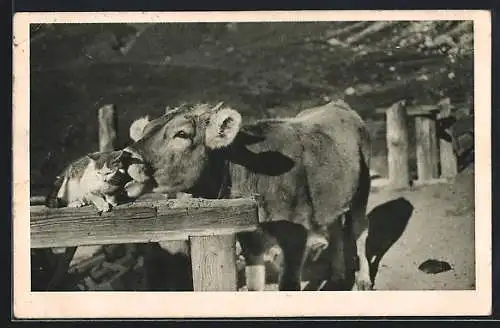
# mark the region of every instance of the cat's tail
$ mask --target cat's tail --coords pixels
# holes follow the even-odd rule
[[[63,200],[59,197],[60,193],[61,190],[66,187],[67,181],[67,177],[64,175],[60,175],[62,176],[57,176],[55,181],[45,200],[45,205],[50,208],[57,208],[64,207]]]

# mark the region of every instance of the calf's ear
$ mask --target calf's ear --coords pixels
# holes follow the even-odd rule
[[[135,142],[139,140],[143,135],[144,129],[149,122],[150,122],[149,117],[147,115],[135,120],[131,125],[129,129],[129,135],[131,139]]]
[[[211,116],[206,129],[205,138],[205,143],[208,148],[213,149],[222,148],[231,144],[239,131],[242,119],[240,114],[235,110],[228,108],[222,108],[214,112]]]

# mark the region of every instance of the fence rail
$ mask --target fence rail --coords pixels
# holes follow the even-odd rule
[[[189,240],[191,245],[191,256],[194,291],[237,291],[236,272],[236,232],[256,230],[258,223],[258,203],[256,199],[250,198],[215,200],[193,198],[160,200],[146,197],[134,202],[117,206],[111,212],[99,214],[94,206],[76,208],[48,208],[44,206],[36,205],[30,207],[31,248],[67,247],[85,245],[97,245]]]
[[[132,203],[119,205],[107,213],[99,214],[94,206],[87,206],[79,208],[48,208],[44,206],[30,206],[31,248],[37,248],[66,247],[84,245],[120,244],[125,243],[137,243],[187,239],[192,236],[204,236],[230,234],[255,229],[258,222],[258,211],[256,201],[250,198],[215,200],[191,198],[193,199],[145,200],[139,200]]]

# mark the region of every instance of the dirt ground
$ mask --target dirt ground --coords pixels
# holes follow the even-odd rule
[[[413,190],[397,191],[381,190],[373,192],[370,197],[369,206],[369,211],[378,205],[395,198],[403,197],[409,201],[414,208],[413,212],[404,231],[401,236],[386,253],[381,260],[378,273],[375,282],[375,288],[379,290],[462,290],[475,288],[475,253],[474,192],[474,177],[473,168],[469,167],[458,175],[450,184],[438,184],[419,187]],[[452,270],[435,274],[427,274],[418,270],[418,266],[427,259],[434,259],[444,261],[450,264]]]

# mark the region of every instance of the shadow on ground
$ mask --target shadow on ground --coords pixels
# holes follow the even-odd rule
[[[366,254],[371,264],[370,275],[373,282],[378,271],[379,264],[383,256],[390,248],[402,235],[406,228],[414,209],[413,205],[405,197],[400,197],[377,206],[368,214],[369,224],[369,234],[367,240],[367,246]]]

